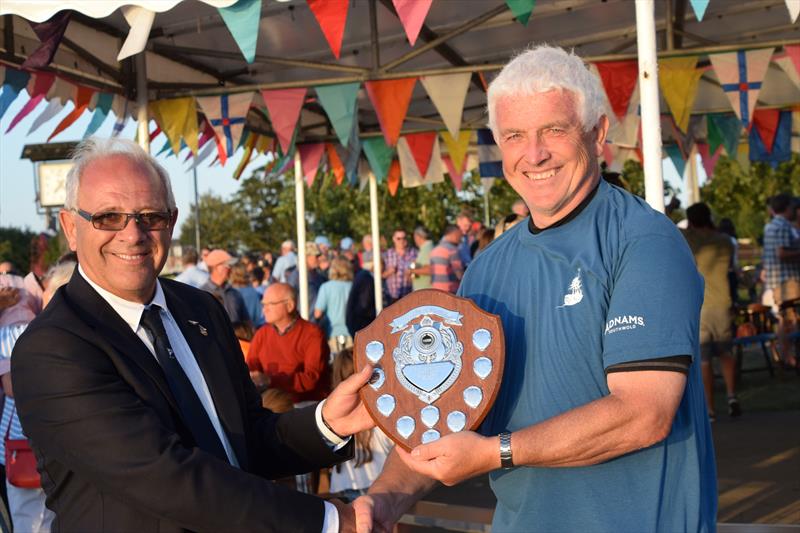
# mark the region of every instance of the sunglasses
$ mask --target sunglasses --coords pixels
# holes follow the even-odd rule
[[[94,228],[105,231],[121,231],[126,227],[130,219],[134,219],[137,225],[142,229],[146,231],[167,229],[170,225],[173,213],[171,211],[161,212],[151,212],[133,213],[113,212],[89,213],[80,209],[73,210],[86,220],[91,222]]]

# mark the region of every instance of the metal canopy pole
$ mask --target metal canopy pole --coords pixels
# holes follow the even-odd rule
[[[656,37],[654,11],[654,0],[636,0],[637,41],[640,91],[641,99],[641,115],[643,163],[645,179],[645,198],[649,205],[658,211],[664,212],[661,142],[660,110],[656,46]]]
[[[138,142],[144,151],[149,153],[150,149],[149,134],[149,127],[148,104],[147,76],[145,56],[146,52],[142,51],[134,57],[136,76],[136,95],[138,107],[137,112],[138,134]]]
[[[194,193],[195,203],[195,211],[194,215],[195,221],[195,238],[196,250],[199,255],[201,249],[200,240],[200,210],[198,190],[197,173],[197,165],[195,164],[192,169],[193,171]]]
[[[295,159],[294,163],[295,177],[296,217],[298,249],[297,252],[298,262],[297,266],[299,275],[299,295],[300,313],[301,317],[307,320],[309,319],[308,277],[306,257],[306,239],[305,214],[304,186],[301,160],[299,151],[295,146]]]

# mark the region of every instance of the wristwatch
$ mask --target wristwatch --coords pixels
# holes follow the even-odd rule
[[[511,444],[511,432],[502,432],[498,435],[500,442],[500,453],[501,467],[505,469],[514,467]]]

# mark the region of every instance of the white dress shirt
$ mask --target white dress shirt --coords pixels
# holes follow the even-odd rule
[[[160,282],[156,279],[156,290],[153,299],[147,305],[122,299],[93,282],[79,265],[78,270],[81,275],[131,328],[142,341],[155,359],[155,350],[146,330],[140,324],[141,317],[145,309],[151,305],[159,305],[160,315],[171,346],[179,363],[190,382],[209,418],[222,444],[231,465],[238,467],[240,466],[227,436],[222,428],[215,406],[206,382],[193,353],[168,308]],[[326,427],[321,414],[324,399],[316,408],[315,417],[318,429],[334,449],[339,449],[350,440],[340,438]],[[322,533],[337,533],[339,528],[339,520],[337,508],[329,502],[324,502],[325,512]]]

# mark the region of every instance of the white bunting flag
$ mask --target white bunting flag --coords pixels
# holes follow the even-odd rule
[[[465,73],[460,73],[420,77],[421,81],[430,98],[443,120],[447,129],[453,137],[457,139],[461,126],[461,122],[464,104],[472,74],[466,71]]]

